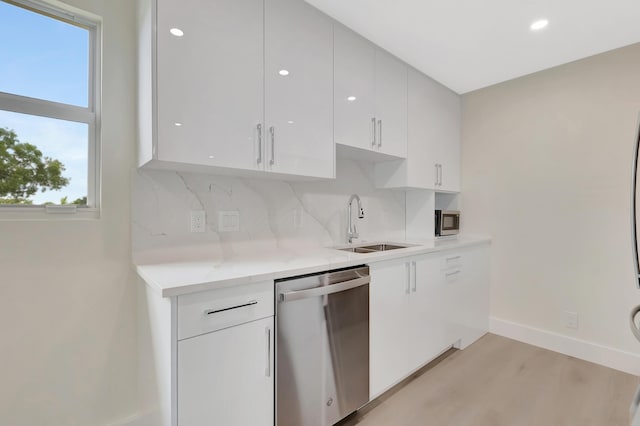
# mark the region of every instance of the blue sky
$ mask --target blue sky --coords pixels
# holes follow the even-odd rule
[[[86,107],[88,103],[89,32],[85,29],[23,9],[0,0],[0,55],[2,62],[0,69],[0,91],[15,94]],[[14,129],[21,141],[34,144],[47,156],[60,160],[66,167],[65,176],[71,179],[71,184],[60,191],[48,191],[32,197],[34,204],[50,201],[58,203],[65,195],[70,201],[87,195],[87,157],[88,127],[84,124],[0,111],[0,127]]]

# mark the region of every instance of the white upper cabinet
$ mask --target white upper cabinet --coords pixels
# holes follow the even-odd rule
[[[157,76],[155,102],[157,110],[155,159],[162,161],[253,170],[259,169],[258,158],[257,130],[263,121],[263,0],[157,0]]]
[[[427,115],[423,118],[431,124],[428,134],[427,143],[435,146],[434,150],[437,154],[434,163],[438,165],[439,171],[439,176],[435,190],[440,191],[456,192],[460,191],[460,173],[461,123],[461,97],[455,93],[425,76],[422,76],[429,81],[430,97],[432,101],[428,104]]]
[[[374,149],[377,143],[374,139],[375,113],[375,47],[366,40],[341,25],[335,24],[334,72],[334,105],[335,127],[335,142],[339,144],[364,149]]]
[[[377,148],[380,152],[397,157],[407,158],[407,65],[382,50],[376,49],[376,93],[375,91],[377,128],[376,130]]]
[[[222,168],[240,173],[262,171],[287,176],[331,178],[335,175],[335,147],[333,139],[333,21],[302,0],[140,0],[140,135],[139,164],[154,167],[212,172]]]
[[[408,153],[406,161],[376,164],[376,185],[385,188],[411,188],[430,189],[446,192],[458,192],[460,188],[460,147],[461,103],[460,96],[421,73],[410,68],[408,74]]]
[[[386,155],[397,158],[406,158],[407,152],[407,69],[406,65],[353,32],[336,23],[335,28],[334,72],[334,92],[335,142],[339,144]]]
[[[316,9],[301,0],[267,0],[265,4],[265,122],[266,170],[282,173],[329,178],[334,177],[333,106],[333,22]]]

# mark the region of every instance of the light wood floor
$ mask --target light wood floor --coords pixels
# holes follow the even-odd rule
[[[634,392],[640,381],[637,377],[543,349],[494,335],[488,334],[463,351],[451,351],[418,374],[371,403],[351,418],[342,422],[340,426],[588,426],[629,426],[628,408]]]

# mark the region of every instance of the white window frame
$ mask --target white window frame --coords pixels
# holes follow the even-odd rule
[[[47,2],[36,0],[1,0],[7,3],[83,28],[89,31],[88,107],[84,107],[7,93],[0,91],[0,110],[18,113],[81,123],[88,125],[88,159],[87,206],[67,205],[20,205],[0,204],[0,220],[49,219],[96,219],[100,217],[101,183],[100,139],[101,81],[101,38],[102,26],[99,18],[57,2]]]

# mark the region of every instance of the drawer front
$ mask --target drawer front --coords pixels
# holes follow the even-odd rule
[[[462,252],[451,252],[443,255],[441,261],[441,271],[448,271],[461,268],[464,260],[464,256]]]
[[[204,292],[178,296],[177,306],[178,328],[178,340],[180,340],[274,315],[274,281],[267,281],[258,283],[237,286]]]

